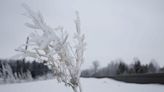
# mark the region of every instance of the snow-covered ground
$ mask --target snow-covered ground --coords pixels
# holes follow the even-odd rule
[[[81,79],[83,88],[83,92],[163,92],[164,90],[164,85],[154,84],[132,84],[120,82],[110,79],[95,79],[91,78],[85,79],[83,78]],[[10,84],[0,85],[0,92],[72,92],[72,89],[68,87],[64,87],[64,85],[63,84],[59,84],[55,81],[57,80],[52,79],[52,80],[39,81],[33,82],[24,83]]]

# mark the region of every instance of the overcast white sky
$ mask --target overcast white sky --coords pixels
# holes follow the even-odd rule
[[[54,27],[59,25],[63,25],[67,31],[72,34],[75,30],[74,20],[75,18],[75,10],[78,10],[80,14],[83,33],[84,32],[86,35],[87,48],[86,53],[86,63],[83,65],[90,65],[93,60],[97,60],[101,61],[101,64],[104,65],[113,60],[120,58],[129,63],[131,63],[134,57],[138,57],[143,63],[148,63],[151,59],[155,59],[159,64],[164,65],[164,0],[0,0],[0,58],[9,58],[17,53],[13,50],[23,43],[24,43],[28,34],[33,31],[25,26],[24,25],[25,22],[30,22],[29,19],[22,15],[25,11],[20,4],[24,3],[28,4],[33,10],[40,10],[48,24]]]

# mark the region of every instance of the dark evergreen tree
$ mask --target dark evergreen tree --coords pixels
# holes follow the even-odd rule
[[[118,75],[122,74],[127,73],[128,67],[124,62],[119,62],[117,73],[117,75]]]

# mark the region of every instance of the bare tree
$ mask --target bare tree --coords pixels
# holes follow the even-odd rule
[[[99,62],[98,61],[94,61],[93,64],[94,73],[96,73],[98,70],[99,66]]]
[[[74,36],[75,42],[76,40],[75,46],[72,46],[70,42],[69,40],[68,42],[68,35],[66,31],[65,32],[63,27],[61,27],[53,28],[47,25],[44,20],[42,15],[38,12],[35,12],[31,10],[28,6],[24,5],[24,6],[27,11],[27,12],[26,16],[30,18],[32,20],[33,24],[29,23],[26,23],[26,27],[27,26],[33,29],[37,30],[29,35],[29,39],[28,44],[24,45],[22,45],[17,49],[16,50],[20,52],[21,52],[21,58],[27,57],[31,57],[35,59],[40,62],[47,61],[46,64],[50,66],[52,68],[55,75],[55,78],[59,81],[57,82],[61,82],[65,83],[66,86],[69,86],[73,88],[74,92],[78,92],[78,91],[82,92],[82,90],[80,82],[81,66],[84,61],[84,52],[86,44],[84,41],[85,37],[82,33],[80,29],[80,19],[77,11],[77,14],[76,12],[77,17],[75,21],[76,27],[76,32]],[[28,45],[28,49],[27,50],[23,49],[23,46],[25,46]]]

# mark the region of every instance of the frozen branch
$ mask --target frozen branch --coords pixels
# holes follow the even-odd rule
[[[84,40],[85,38],[84,34],[81,33],[80,24],[80,18],[78,12],[76,12],[76,18],[75,22],[76,28],[76,32],[74,36],[74,40],[76,40],[76,45],[71,47],[67,32],[63,30],[63,27],[52,28],[46,24],[41,13],[32,11],[27,5],[24,5],[24,9],[25,8],[27,12],[26,16],[31,19],[33,23],[26,23],[25,25],[30,28],[40,31],[41,34],[36,33],[38,32],[34,32],[29,35],[29,40],[28,44],[27,44],[29,49],[25,50],[26,49],[22,49],[24,45],[23,45],[16,50],[20,52],[21,52],[24,57],[31,57],[38,60],[43,61],[45,57],[47,60],[47,64],[53,69],[55,76],[56,79],[60,82],[64,82],[66,86],[67,85],[70,85],[73,89],[76,92],[77,92],[78,89],[81,92],[80,76],[81,72],[80,70],[81,66],[84,61],[84,52],[86,44]]]

